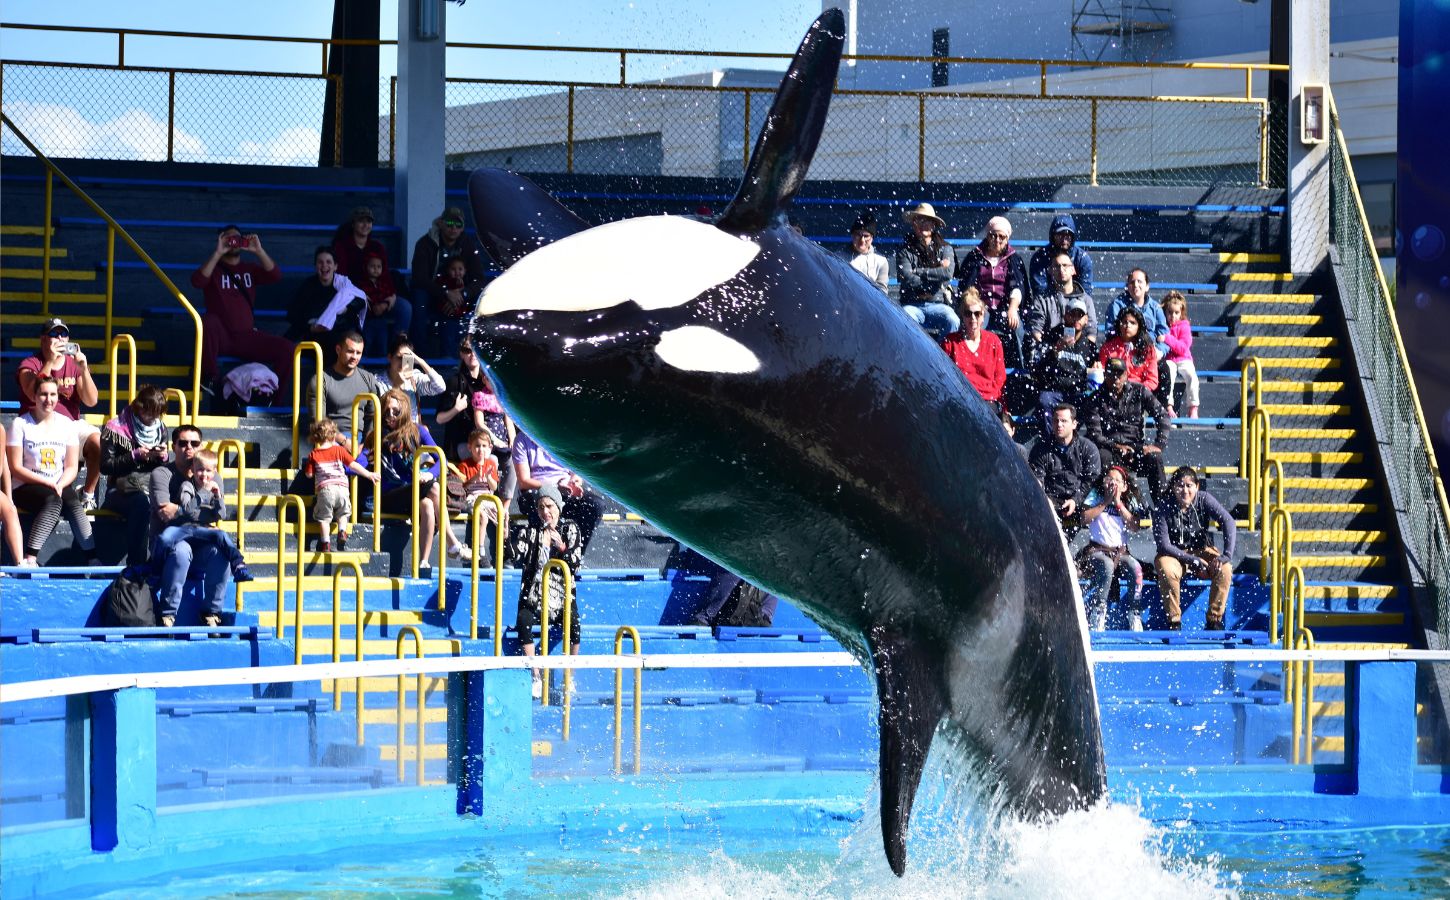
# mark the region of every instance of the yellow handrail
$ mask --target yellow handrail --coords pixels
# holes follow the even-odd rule
[[[1270,637],[1273,642],[1279,642],[1279,622],[1281,614],[1287,615],[1284,610],[1286,579],[1292,565],[1293,524],[1291,515],[1282,508],[1277,508],[1270,518],[1267,538],[1261,551],[1261,557],[1267,561],[1268,571],[1263,574],[1270,586]]]
[[[416,676],[416,697],[415,701],[416,719],[415,729],[416,747],[416,785],[424,785],[425,752],[424,715],[425,696],[424,675],[420,671]],[[400,784],[405,776],[404,748],[405,744],[405,676],[400,673],[397,677],[396,697],[397,743],[397,779]],[[404,639],[411,634],[415,642],[415,658],[424,658],[423,638],[421,631],[416,625],[407,625],[400,628],[396,643],[396,658],[402,660]]]
[[[7,126],[42,163],[46,168],[46,191],[42,270],[42,314],[49,316],[49,260],[52,226],[52,176],[56,176],[115,232],[120,234],[122,238],[190,315],[195,329],[195,340],[192,373],[192,424],[196,422],[195,415],[199,413],[200,404],[203,322],[195,308],[149,255],[116,221],[64,173],[23,134],[9,117],[0,112],[0,122]],[[108,298],[107,309],[108,331],[111,315],[111,304]]]
[[[1302,708],[1304,747],[1302,762],[1312,765],[1314,760],[1314,732],[1313,728],[1314,710],[1314,661],[1310,659],[1299,663],[1301,670],[1298,680],[1303,695]],[[1315,641],[1311,630],[1306,627],[1299,630],[1296,642],[1296,649],[1315,650]]]
[[[293,352],[292,385],[293,394],[292,413],[292,439],[291,448],[293,465],[300,467],[301,461],[299,454],[299,424],[301,412],[301,394],[303,389],[301,382],[301,357],[304,352],[313,352],[316,362],[316,385],[313,412],[314,416],[327,415],[324,399],[324,365],[322,348],[316,341],[302,341],[295,345]]]
[[[480,559],[479,546],[485,533],[482,513],[485,503],[491,503],[497,516],[494,546],[494,588],[495,598],[493,640],[495,656],[502,656],[503,614],[503,574],[507,512],[503,501],[492,493],[487,493],[476,498],[470,513],[470,524],[475,543],[473,547],[471,569],[470,639],[478,639],[478,618]]]
[[[412,458],[411,515],[412,578],[419,578],[421,554],[419,539],[421,492],[420,476],[423,462],[428,455],[436,455],[440,470],[438,507],[435,511],[435,521],[438,543],[438,558],[436,565],[438,576],[438,595],[437,608],[442,611],[446,606],[446,569],[447,561],[445,528],[452,528],[445,501],[446,497],[447,472],[446,457],[441,449],[435,445],[419,445]]]
[[[332,606],[332,662],[341,662],[341,579],[345,571],[349,570],[353,573],[355,589],[355,660],[360,662],[364,658],[363,641],[365,582],[361,566],[354,560],[344,560],[334,563]],[[361,743],[362,701],[362,679],[360,675],[356,680],[356,686],[359,734],[357,742]],[[341,694],[340,679],[333,678],[333,710],[341,711]]]
[[[641,774],[641,715],[642,693],[642,669],[636,668],[633,672],[633,774]],[[623,668],[616,668],[614,683],[614,721],[613,770],[616,775],[622,774],[622,694]],[[637,629],[631,626],[621,626],[616,632],[614,650],[615,656],[622,655],[624,638],[628,636],[633,641],[634,653],[638,656],[642,651],[641,641]]]
[[[540,656],[548,656],[550,643],[550,599],[551,573],[559,571],[563,580],[564,606],[562,616],[563,636],[562,645],[564,655],[572,655],[570,637],[574,596],[574,585],[572,572],[564,561],[559,559],[551,559],[546,562],[542,575],[541,592]],[[564,677],[563,726],[563,740],[570,740],[570,725],[572,670],[566,670]],[[542,706],[549,706],[550,670],[544,669],[542,676]],[[519,641],[526,641],[529,636],[520,634]]]
[[[382,436],[381,419],[381,401],[375,394],[363,393],[354,398],[350,415],[351,434],[349,451],[356,459],[363,436],[360,431],[359,411],[362,406],[371,404],[373,420],[371,456],[372,470],[380,479],[372,483],[373,552],[381,552],[381,440]],[[350,477],[351,504],[355,523],[358,517],[358,480]]]
[[[296,600],[295,627],[295,664],[301,665],[302,653],[301,635],[303,600],[303,546],[305,542],[306,510],[302,498],[295,494],[269,495],[266,499],[272,500],[276,507],[276,622],[277,638],[282,639],[285,635],[284,619],[285,609],[283,583],[285,579],[285,546],[286,512],[289,507],[295,506],[297,519],[296,526],[295,576],[294,589]]]
[[[1261,542],[1266,530],[1268,519],[1277,508],[1284,506],[1285,478],[1282,462],[1277,459],[1266,459],[1263,464],[1259,481],[1261,490],[1259,524]]]
[[[124,343],[128,349],[129,361],[128,384],[129,382],[128,404],[135,399],[137,392],[137,348],[134,338],[128,334],[121,334],[108,339],[109,355],[109,377],[110,393],[107,420],[115,419],[117,412],[118,385],[119,371],[119,350]]]
[[[214,442],[214,450],[218,458],[218,478],[224,462],[224,454],[229,448],[234,452],[236,459],[236,487],[235,510],[236,517],[235,540],[239,552],[245,553],[245,530],[244,526],[245,510],[246,461],[244,447],[240,440],[232,438],[225,438]],[[238,610],[241,610],[241,593],[238,591]]]
[[[168,406],[170,401],[173,396],[177,399],[179,408],[177,426],[187,421],[187,410],[188,408],[186,394],[182,391],[173,387],[166,387],[163,392]]]
[[[1259,481],[1263,473],[1263,468],[1271,450],[1270,432],[1271,428],[1271,419],[1267,411],[1260,407],[1253,410],[1248,419],[1249,438],[1248,451],[1248,470],[1244,476],[1248,483],[1248,526],[1254,529],[1256,520],[1256,506],[1261,493]]]
[[[1259,357],[1252,357],[1244,361],[1241,370],[1240,395],[1240,418],[1239,477],[1248,479],[1248,423],[1252,410],[1262,406],[1263,368]],[[1253,389],[1253,404],[1249,405],[1251,384]]]

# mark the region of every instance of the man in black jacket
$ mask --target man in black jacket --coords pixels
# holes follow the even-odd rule
[[[1236,541],[1236,526],[1232,516],[1213,495],[1201,490],[1196,472],[1191,467],[1183,466],[1174,471],[1171,484],[1172,496],[1164,499],[1156,506],[1153,518],[1157,551],[1155,569],[1169,629],[1176,630],[1181,627],[1180,585],[1185,575],[1210,579],[1210,599],[1204,626],[1208,630],[1223,630],[1228,595],[1232,579],[1232,562]],[[1210,529],[1216,521],[1224,535],[1222,552],[1215,546]]]
[[[435,335],[431,323],[442,325],[462,320],[447,313],[475,300],[485,281],[485,256],[479,241],[464,233],[463,211],[456,207],[448,207],[434,222],[428,233],[418,239],[412,255],[409,285],[412,295],[415,333],[412,337],[425,356],[437,355],[446,350],[450,353],[461,334],[461,329],[450,325],[451,335]],[[438,284],[438,276],[446,271],[448,265],[454,258],[461,258],[465,265],[465,287],[461,290],[447,290]]]
[[[1121,358],[1109,359],[1104,372],[1104,383],[1088,400],[1086,420],[1088,438],[1098,447],[1103,468],[1116,464],[1134,473],[1148,478],[1151,500],[1155,503],[1161,499],[1165,475],[1161,452],[1166,442],[1169,413],[1157,398],[1139,383],[1128,381],[1125,376],[1125,364]],[[1144,414],[1153,416],[1156,422],[1155,444],[1145,443]]]
[[[1059,404],[1053,410],[1053,434],[1036,442],[1029,458],[1029,467],[1042,485],[1061,521],[1065,532],[1071,537],[1080,527],[1084,499],[1097,480],[1100,470],[1099,454],[1096,447],[1085,439],[1079,439],[1076,434],[1077,425],[1075,408],[1068,404]]]

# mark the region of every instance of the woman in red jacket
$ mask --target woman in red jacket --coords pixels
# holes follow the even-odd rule
[[[963,313],[961,330],[948,335],[942,342],[943,348],[965,375],[984,400],[999,405],[1006,376],[1003,347],[998,336],[984,328],[985,306],[976,287],[969,287],[964,291],[962,305]]]
[[[1122,359],[1126,366],[1125,376],[1128,381],[1140,383],[1150,392],[1156,391],[1159,383],[1158,372],[1158,356],[1141,311],[1132,307],[1125,307],[1118,316],[1113,337],[1105,343],[1100,352],[1099,360],[1105,367],[1109,359],[1115,358]]]

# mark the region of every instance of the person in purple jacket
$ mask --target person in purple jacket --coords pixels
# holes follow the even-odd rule
[[[1153,525],[1157,548],[1155,568],[1169,630],[1178,630],[1181,626],[1180,586],[1184,576],[1209,579],[1210,583],[1210,600],[1205,619],[1205,630],[1222,630],[1232,578],[1233,560],[1236,542],[1236,527],[1233,517],[1216,498],[1201,489],[1197,473],[1189,465],[1175,469],[1170,482],[1169,496],[1158,503],[1153,516]],[[1223,534],[1223,550],[1215,546],[1211,528],[1216,521]]]

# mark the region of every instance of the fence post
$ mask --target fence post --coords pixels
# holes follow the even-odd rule
[[[91,832],[92,850],[105,852],[120,846],[135,848],[150,846],[154,834],[157,801],[156,702],[154,689],[129,688],[91,694],[92,727],[91,784],[92,789]]]
[[[1349,686],[1352,709],[1346,731],[1355,735],[1354,764],[1358,795],[1386,798],[1408,798],[1413,792],[1414,771],[1417,760],[1415,686],[1416,662],[1371,662],[1355,664]]]
[[[575,115],[575,88],[572,84],[567,91],[567,110],[566,171],[571,174],[574,172]]]
[[[918,94],[918,182],[925,182],[925,105],[926,99],[924,94]]]

